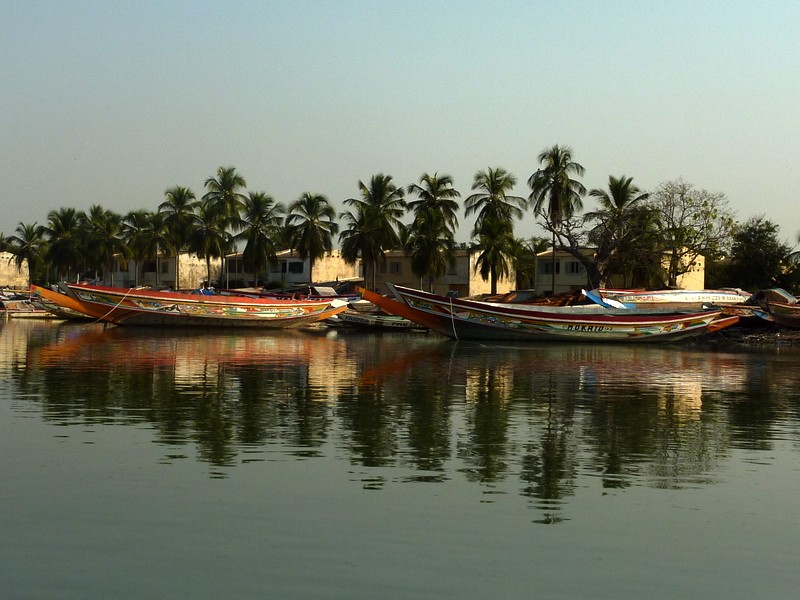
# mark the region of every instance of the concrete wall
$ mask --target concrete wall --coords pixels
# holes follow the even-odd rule
[[[14,255],[8,252],[0,252],[0,286],[24,290],[28,290],[28,269],[27,262],[23,262],[21,268],[17,268]]]
[[[435,280],[433,286],[433,292],[441,295],[445,295],[451,292],[457,292],[460,297],[474,296],[491,292],[491,281],[483,280],[476,268],[477,254],[465,249],[458,249],[456,253],[456,264],[451,267],[446,275]],[[392,251],[386,253],[386,259],[384,264],[379,265],[375,286],[379,293],[386,293],[386,283],[390,283],[429,291],[430,283],[427,278],[422,280],[414,275],[411,269],[411,257],[402,251]],[[516,275],[513,271],[508,278],[499,278],[497,284],[497,293],[504,293],[513,289]]]
[[[178,272],[181,281],[176,284],[176,257],[164,257],[159,259],[158,264],[159,274],[152,269],[142,271],[142,266],[131,260],[121,260],[116,262],[116,269],[113,275],[113,284],[117,287],[130,287],[138,283],[139,286],[154,286],[158,285],[178,289],[197,289],[207,277],[206,263],[205,259],[189,253],[182,253],[179,258],[180,262]],[[211,259],[211,275],[213,281],[218,278],[221,268],[221,261],[217,259]],[[107,273],[104,278],[104,283],[111,285],[111,278]],[[135,273],[135,269],[139,270],[138,281]]]
[[[582,264],[567,252],[559,251],[556,254],[557,267],[555,281],[555,294],[579,290],[589,285],[585,269]],[[537,255],[535,282],[536,293],[543,294],[551,290],[552,286],[552,276],[550,272],[552,265],[552,254],[549,250]],[[703,289],[705,285],[705,260],[704,256],[699,256],[694,263],[689,271],[678,278],[677,287],[683,289]],[[607,285],[611,288],[615,286],[615,278],[612,274]],[[666,270],[669,264],[669,257],[665,255],[663,265]],[[589,257],[593,254],[593,249],[585,249],[584,253]]]

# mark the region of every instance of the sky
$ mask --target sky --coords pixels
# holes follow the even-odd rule
[[[358,183],[382,172],[403,188],[425,173],[450,174],[463,198],[469,197],[476,172],[501,166],[518,179],[514,194],[528,197],[527,179],[539,168],[538,154],[556,144],[572,147],[574,160],[586,168],[582,183],[588,188],[606,188],[609,175],[631,177],[645,192],[679,177],[698,188],[725,193],[738,221],[761,215],[779,225],[781,239],[794,247],[800,232],[800,6],[796,0],[522,1],[370,0],[84,1],[0,0],[0,231],[10,236],[20,222],[45,224],[48,211],[68,206],[87,211],[94,203],[123,214],[136,209],[156,210],[170,186],[189,186],[199,198],[219,166],[235,167],[252,191],[261,191],[288,205],[305,192],[325,194],[339,211],[345,199],[358,196]],[[531,212],[514,229],[519,238],[542,234]],[[468,241],[473,221],[462,216],[457,240]]]

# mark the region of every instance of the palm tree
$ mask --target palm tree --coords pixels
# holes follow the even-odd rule
[[[407,208],[412,211],[416,217],[422,214],[437,213],[442,215],[444,223],[451,232],[455,233],[458,227],[458,220],[457,213],[460,207],[457,200],[461,195],[453,186],[452,176],[446,175],[439,176],[437,172],[432,175],[426,173],[421,176],[419,184],[412,184],[408,186],[407,193],[416,195],[418,199],[408,201]]]
[[[217,205],[221,213],[226,229],[230,228],[233,232],[238,232],[242,227],[241,212],[245,198],[243,191],[246,186],[246,180],[232,167],[218,167],[215,177],[207,178],[204,185],[208,191],[201,200],[211,202]],[[221,257],[221,272],[225,272],[225,253]]]
[[[267,262],[276,261],[281,226],[285,211],[285,207],[263,192],[250,192],[243,202],[242,221],[243,228],[237,239],[244,240],[246,244],[243,253],[243,258],[246,265],[254,269],[257,285],[259,272],[266,271]]]
[[[48,223],[43,229],[48,242],[46,257],[56,270],[56,277],[64,276],[70,280],[72,269],[78,268],[82,259],[82,254],[80,246],[81,238],[81,225],[82,215],[75,208],[62,208],[58,210],[53,210],[48,213]]]
[[[7,238],[3,238],[14,255],[17,267],[21,268],[23,262],[27,263],[28,271],[28,285],[30,286],[44,257],[44,252],[46,248],[46,243],[44,239],[44,227],[40,226],[35,222],[32,224],[25,224],[20,222],[16,229],[16,234]]]
[[[376,284],[377,262],[384,257],[384,251],[401,246],[398,231],[402,225],[399,219],[404,215],[405,209],[404,190],[395,186],[388,175],[378,174],[371,178],[369,185],[359,181],[361,197],[348,199],[343,202],[355,208],[355,212],[345,212],[340,215],[350,223],[349,228],[341,232],[339,237],[342,242],[342,254],[344,259],[352,265],[360,255],[365,268],[367,281],[372,280],[372,289]]]
[[[246,180],[232,167],[218,167],[216,177],[207,178],[204,185],[208,191],[201,199],[219,205],[219,209],[226,220],[226,225],[230,226],[235,230],[239,230],[241,222],[240,212],[246,196],[241,192],[246,186]]]
[[[455,250],[456,246],[453,233],[449,228],[445,213],[432,211],[419,213],[409,230],[405,245],[411,256],[411,264],[412,272],[421,279],[428,276],[428,288],[432,293],[434,280],[446,275],[450,267],[455,266]]]
[[[335,222],[336,212],[324,195],[314,194],[306,192],[290,205],[286,221],[286,226],[292,247],[298,250],[300,258],[309,260],[309,284],[313,283],[313,264],[326,253],[331,251],[333,247],[333,236],[339,232],[339,225]]]
[[[632,218],[634,212],[649,195],[642,192],[636,185],[632,184],[633,177],[626,177],[624,175],[618,178],[609,175],[608,191],[596,188],[590,190],[589,195],[599,200],[600,210],[587,213],[585,216],[587,220],[596,221],[597,225],[590,231],[590,238],[597,246],[597,259],[600,264],[605,263],[605,271],[608,272],[612,258],[616,253],[618,255],[623,245],[629,244],[644,233],[644,229],[632,225],[640,221]],[[619,257],[619,262],[625,263],[625,257]]]
[[[511,250],[512,262],[516,276],[516,287],[519,289],[531,288],[534,286],[536,270],[537,255],[550,247],[550,241],[545,238],[535,236],[528,239],[520,238],[514,238],[510,246]]]
[[[380,258],[380,251],[375,242],[369,222],[368,211],[364,204],[356,204],[353,210],[340,213],[339,217],[346,222],[347,226],[339,235],[341,245],[342,257],[347,263],[354,264],[361,258],[365,273],[365,284],[374,289],[375,285],[374,278],[371,285],[367,270]]]
[[[143,209],[139,209],[128,213],[123,220],[123,236],[131,257],[134,261],[134,286],[139,286],[139,272],[143,261],[147,259],[148,253],[148,229],[150,226],[151,212]]]
[[[176,289],[180,287],[180,254],[186,250],[191,234],[192,223],[194,222],[194,212],[198,204],[194,193],[189,187],[175,186],[165,191],[165,201],[159,205],[158,210],[166,215],[166,224],[169,233],[171,246],[175,249],[175,283]]]
[[[116,213],[94,204],[85,216],[83,224],[86,236],[85,241],[88,245],[86,255],[94,257],[97,262],[95,267],[100,267],[101,272],[107,270],[110,275],[110,284],[114,286],[113,270],[114,262],[117,255],[127,256],[128,250],[123,238],[123,232],[122,217]],[[97,278],[97,271],[94,277]]]
[[[490,293],[494,295],[497,291],[497,281],[499,277],[509,275],[510,267],[513,262],[514,242],[512,223],[498,215],[490,215],[481,220],[481,229],[477,236],[477,247],[480,252],[476,260],[476,266],[479,270],[481,276],[484,280],[490,279]]]
[[[555,145],[539,154],[537,161],[544,166],[530,176],[528,183],[532,191],[529,197],[535,213],[542,216],[552,232],[552,288],[551,293],[555,293],[556,229],[566,220],[582,209],[582,197],[586,192],[585,187],[571,176],[582,176],[585,170],[582,166],[572,160],[572,148]]]
[[[169,230],[167,226],[167,217],[165,213],[154,212],[150,213],[145,227],[143,231],[141,240],[144,259],[155,260],[156,285],[160,286],[161,263],[160,263],[162,256],[173,253],[175,250]],[[179,286],[176,279],[176,287]]]
[[[210,264],[211,258],[222,258],[230,249],[232,242],[232,236],[227,230],[228,219],[222,211],[222,207],[210,199],[204,199],[199,205],[196,214],[189,246],[190,250],[196,253],[200,257],[206,259],[207,273],[206,281],[211,285],[211,271]]]
[[[429,288],[432,292],[434,280],[445,275],[449,267],[455,263],[455,245],[454,236],[458,226],[459,192],[453,188],[453,181],[450,175],[422,174],[419,184],[412,184],[407,187],[407,193],[416,195],[417,199],[409,201],[406,207],[414,213],[414,220],[408,228],[408,239],[405,244],[411,255],[412,272],[421,278],[428,276]]]
[[[522,217],[526,203],[525,199],[509,194],[516,184],[516,178],[501,167],[494,168],[489,168],[485,171],[478,171],[475,175],[472,190],[480,190],[465,199],[465,216],[469,216],[474,213],[478,214],[473,231],[473,236],[481,235],[483,220],[489,219],[505,221],[513,228],[513,219]]]

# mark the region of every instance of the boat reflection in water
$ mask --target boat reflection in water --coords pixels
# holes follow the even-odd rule
[[[409,334],[345,336],[329,330],[214,333],[75,325],[55,327],[0,330],[0,362],[17,393],[39,403],[44,420],[57,424],[151,424],[157,442],[165,446],[165,463],[189,457],[189,448],[210,465],[212,476],[224,477],[229,468],[277,454],[300,458],[342,458],[359,467],[355,479],[366,488],[381,489],[392,483],[462,481],[483,486],[488,503],[500,495],[521,494],[542,512],[544,523],[565,519],[564,505],[580,491],[576,481],[587,478],[603,491],[635,485],[678,488],[716,481],[719,459],[732,449],[769,445],[767,433],[787,411],[799,412],[797,352],[790,348],[759,352],[702,346],[611,346],[454,342],[435,336]],[[20,352],[21,336],[26,336],[27,350]]]

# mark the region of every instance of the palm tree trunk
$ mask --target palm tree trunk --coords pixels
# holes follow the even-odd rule
[[[556,265],[555,242],[555,231],[552,234],[552,252],[551,275],[552,279],[551,290],[551,295],[555,295],[555,275],[556,271],[555,267]]]

